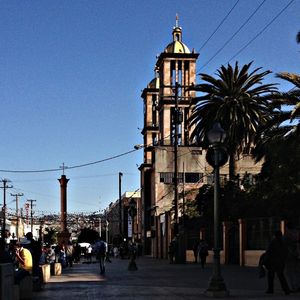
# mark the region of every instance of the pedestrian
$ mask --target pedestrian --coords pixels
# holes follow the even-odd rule
[[[86,257],[88,262],[91,263],[92,261],[92,252],[93,250],[91,245],[90,244],[87,248],[86,253]]]
[[[0,239],[0,263],[12,263],[13,261],[12,257],[8,250],[6,246],[5,240],[1,238]]]
[[[95,245],[97,258],[99,259],[100,270],[100,274],[102,275],[105,274],[105,266],[106,256],[108,249],[107,244],[105,241],[100,238],[96,243]]]
[[[74,248],[73,245],[71,241],[68,241],[67,245],[66,246],[66,266],[73,267],[74,252]]]
[[[266,251],[265,260],[267,261],[266,265],[268,266],[268,274],[267,278],[268,282],[268,287],[266,293],[270,294],[274,294],[274,278],[276,273],[281,285],[282,289],[286,295],[290,294],[290,290],[286,279],[284,274],[284,270],[287,256],[287,252],[288,252],[286,244],[285,244],[282,236],[282,232],[279,230],[274,232],[274,237],[271,241]]]
[[[114,246],[113,250],[114,258],[118,258],[119,256],[119,252],[118,247]]]
[[[33,236],[32,232],[29,232],[25,235],[28,242],[30,243],[26,244],[26,248],[31,252],[32,258],[33,267],[32,268],[32,272],[34,276],[41,276],[41,271],[39,267],[40,258],[42,254],[42,247],[41,242],[37,241],[33,238]]]
[[[76,243],[74,246],[74,261],[75,263],[79,263],[80,262],[81,254],[81,248],[79,244],[80,243]]]
[[[48,263],[47,256],[47,252],[48,250],[46,246],[44,246],[46,247],[42,246],[40,259],[39,260],[39,266],[44,265]]]
[[[194,263],[197,263],[198,261],[198,254],[199,248],[198,250],[199,246],[199,241],[198,239],[194,241],[193,248],[194,259]]]
[[[105,257],[106,262],[107,262],[111,263],[112,261],[110,259],[111,250],[108,248],[110,248],[108,244],[107,245],[106,258]]]
[[[291,290],[291,292],[300,292],[300,284],[299,279],[300,275],[299,273],[300,255],[298,247],[298,240],[299,234],[294,225],[291,221],[286,223],[285,233],[283,237],[284,241],[286,244],[288,252],[287,257],[285,268],[285,274]]]
[[[66,267],[66,249],[65,242],[63,241],[59,248],[59,257],[58,262],[60,262],[63,269],[64,268]]]
[[[53,247],[50,246],[52,245],[48,245],[46,246],[47,252],[47,260],[50,265],[50,269],[51,275],[54,275],[55,274],[55,270],[54,266],[56,258],[55,252]]]
[[[168,251],[170,263],[173,264],[175,261],[176,263],[176,258],[177,244],[177,240],[176,235],[171,241],[169,245],[169,251]]]
[[[202,239],[201,238],[199,245],[199,257],[200,259],[201,267],[204,268],[208,254],[208,244]]]

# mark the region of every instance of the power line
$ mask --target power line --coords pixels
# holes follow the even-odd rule
[[[111,160],[130,154],[139,150],[146,147],[153,146],[153,143],[151,143],[147,145],[143,145],[142,147],[138,147],[132,150],[113,156],[100,160],[88,163],[77,165],[76,165],[69,167],[64,166],[64,169],[73,169],[80,168],[92,165],[97,164]],[[60,168],[47,169],[35,170],[1,170],[0,168],[0,172],[7,173],[39,173],[54,172],[61,171],[62,167],[58,167]],[[170,136],[167,136],[163,139],[166,139]]]
[[[107,161],[115,159],[129,154],[138,150],[139,149],[135,149],[113,156],[100,160],[88,163],[77,165],[69,167],[66,167],[66,169],[72,169],[84,167],[92,165],[101,163]],[[61,168],[54,168],[56,169],[51,169],[33,170],[0,170],[0,172],[9,173],[41,173],[50,172],[61,171]]]
[[[228,63],[234,58],[238,55],[245,49],[257,38],[275,21],[294,1],[295,0],[291,0],[274,18],[258,33],[244,46],[235,54],[228,60]]]
[[[237,5],[239,1],[240,0],[238,0],[230,10],[219,24],[217,27],[209,37],[200,48],[198,51],[199,53],[202,50],[209,41],[214,35],[217,31],[222,25],[234,9]]]
[[[232,40],[241,30],[252,18],[262,6],[267,0],[263,0],[262,2],[254,11],[246,20],[238,29],[217,51],[203,66],[199,69],[199,71],[208,65],[222,50],[226,47],[228,43],[232,41]]]

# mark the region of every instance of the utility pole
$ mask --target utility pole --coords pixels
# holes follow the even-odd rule
[[[174,235],[176,236],[178,233],[178,126],[180,123],[180,113],[178,107],[178,93],[179,85],[177,81],[175,84],[175,109],[173,118],[174,118],[175,131],[174,144]]]
[[[33,202],[36,202],[36,200],[29,199],[26,201],[30,202],[31,217],[31,232],[33,235]]]
[[[19,239],[19,214],[18,201],[18,197],[24,196],[24,194],[22,193],[12,194],[11,192],[11,196],[15,197],[16,205],[16,237],[18,241]]]
[[[121,238],[123,237],[122,234],[122,200],[121,189],[122,179],[123,173],[119,172],[119,231]]]
[[[175,263],[185,263],[186,259],[185,256],[186,248],[184,228],[184,224],[183,222],[179,233],[178,203],[178,150],[179,130],[179,126],[182,122],[182,113],[178,106],[178,94],[180,85],[177,81],[175,84],[175,109],[173,117],[174,124],[175,128],[174,133],[175,134],[174,141],[174,234],[177,238],[177,249],[175,257]],[[182,216],[182,220],[184,220],[184,216]]]
[[[9,182],[11,181],[7,179],[3,179],[0,181],[4,184],[0,188],[3,188],[3,205],[2,209],[3,213],[3,218],[2,233],[1,237],[4,239],[5,239],[6,223],[6,189],[9,188],[13,188],[13,186],[11,185],[7,185],[8,181]]]

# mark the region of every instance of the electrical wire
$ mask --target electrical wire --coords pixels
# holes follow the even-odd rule
[[[240,0],[238,0],[226,15],[222,20],[217,27],[209,37],[200,48],[198,51],[199,53],[205,46],[218,30],[229,16],[234,9],[237,5]]]
[[[131,153],[139,150],[140,149],[135,149],[113,156],[100,160],[88,163],[77,165],[76,165],[69,167],[65,167],[65,169],[71,169],[80,168],[92,165],[97,164],[111,160],[127,155]],[[1,170],[0,168],[0,172],[9,173],[39,173],[52,172],[61,171],[61,168],[54,168],[56,169],[52,169],[34,170]]]
[[[149,143],[151,144],[143,145],[142,147],[125,152],[117,155],[113,156],[100,160],[83,164],[71,166],[72,167],[64,167],[66,170],[80,168],[92,165],[97,164],[115,159],[132,153],[144,148],[155,145],[153,143]],[[59,168],[48,169],[34,170],[1,170],[0,168],[0,172],[7,173],[39,173],[54,172],[61,171],[62,168],[61,167]],[[169,135],[164,138],[165,139],[169,138],[170,135]]]
[[[228,63],[238,55],[244,50],[256,39],[274,22],[295,0],[291,0],[274,18],[259,32],[244,46],[235,54],[228,60]]]
[[[261,3],[254,11],[246,20],[238,29],[228,40],[224,43],[210,59],[201,67],[200,67],[199,71],[204,68],[220,53],[232,40],[242,29],[253,17],[267,0],[263,0]]]

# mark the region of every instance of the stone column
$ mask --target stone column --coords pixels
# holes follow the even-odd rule
[[[61,232],[65,232],[68,231],[67,228],[67,184],[69,180],[70,179],[67,179],[65,175],[62,175],[60,179],[57,180],[60,182],[60,192],[61,198],[60,196],[61,202]]]

